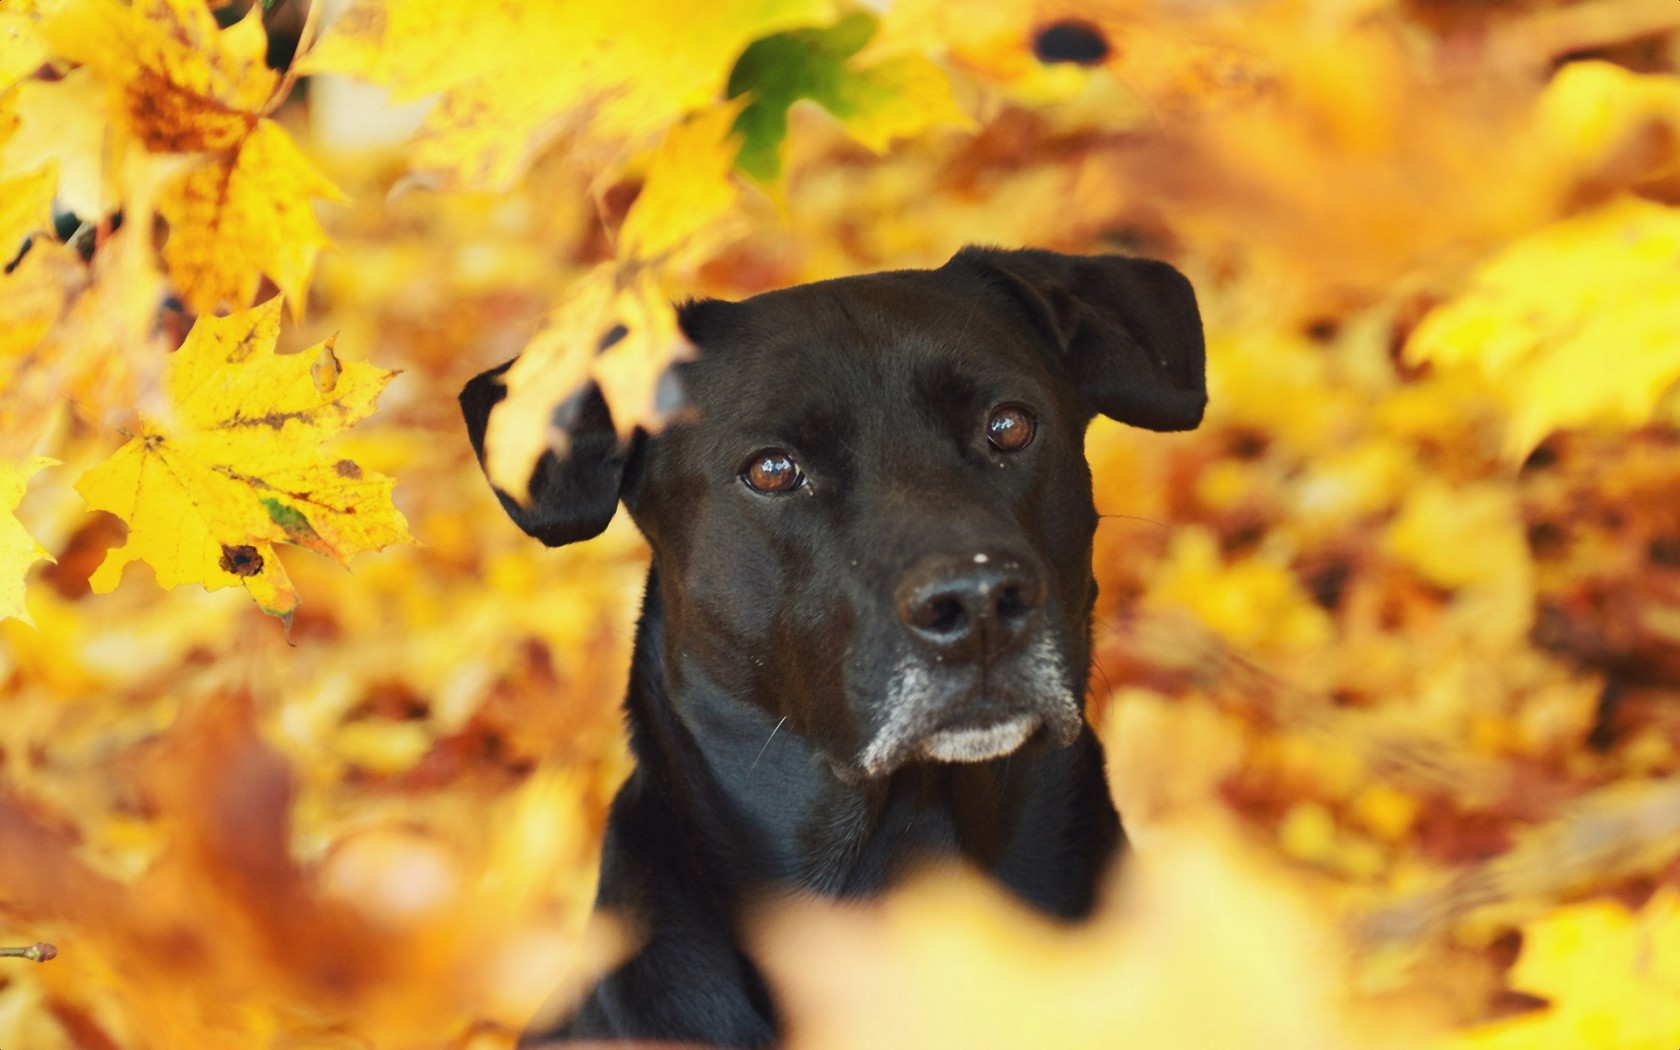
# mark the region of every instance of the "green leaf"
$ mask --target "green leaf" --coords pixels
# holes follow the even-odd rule
[[[899,56],[857,69],[850,62],[875,35],[879,21],[867,12],[857,12],[826,28],[792,30],[761,38],[742,51],[726,86],[730,99],[750,93],[751,99],[732,129],[744,139],[735,166],[760,182],[774,182],[782,173],[782,147],[788,132],[788,109],[801,98],[813,100],[842,122],[849,134],[871,149],[882,152],[893,138],[914,134],[938,125],[968,126],[972,123],[952,99],[948,80],[939,66],[922,56]]]

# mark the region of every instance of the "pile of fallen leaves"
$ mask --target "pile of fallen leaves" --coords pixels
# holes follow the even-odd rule
[[[52,963],[0,956],[0,1047],[503,1047],[566,973],[574,985],[624,946],[587,920],[604,807],[627,768],[617,706],[647,553],[623,515],[599,540],[550,552],[506,523],[465,442],[453,395],[471,374],[523,352],[489,437],[489,473],[519,492],[559,400],[593,376],[625,428],[661,424],[660,377],[687,348],[668,304],[874,269],[936,265],[966,242],[1153,254],[1193,277],[1209,329],[1211,410],[1199,432],[1167,436],[1094,425],[1099,603],[1091,706],[1136,850],[1092,925],[1063,930],[1023,913],[973,877],[920,881],[873,908],[807,906],[765,915],[758,931],[800,1046],[1661,1047],[1680,1041],[1680,8],[1647,0],[1335,0],[1003,2],[391,0],[210,6],[198,0],[0,0],[0,945],[56,944]]]

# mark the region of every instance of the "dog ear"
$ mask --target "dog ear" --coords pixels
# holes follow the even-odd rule
[[[1169,264],[1153,260],[1120,256],[1072,256],[1044,250],[1005,250],[969,246],[952,258],[946,268],[976,273],[1015,299],[1044,337],[1061,352],[1090,410],[1132,425],[1158,431],[1190,430],[1200,423],[1207,400],[1204,336],[1193,290],[1187,279]]]
[[[555,410],[554,421],[570,438],[564,459],[547,449],[536,464],[529,481],[530,505],[523,505],[499,488],[493,488],[505,511],[522,530],[551,547],[591,538],[603,532],[616,511],[627,458],[626,444],[618,439],[608,407],[593,381]],[[472,446],[483,468],[485,434],[492,409],[507,396],[502,376],[514,362],[509,361],[472,379],[461,392],[459,399]]]

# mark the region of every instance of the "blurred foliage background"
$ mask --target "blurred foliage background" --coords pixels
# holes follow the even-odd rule
[[[792,905],[766,912],[757,935],[791,1013],[793,1046],[1658,1047],[1680,1038],[1680,6],[1660,0],[999,0],[370,1],[207,7],[198,0],[0,0],[0,512],[0,636],[0,944],[56,943],[50,964],[0,958],[0,1046],[38,1050],[164,1047],[506,1047],[539,1003],[623,950],[615,930],[587,921],[605,805],[627,767],[617,706],[647,553],[623,514],[601,539],[553,552],[520,535],[496,507],[459,425],[453,395],[471,374],[525,351],[491,435],[489,471],[515,490],[544,446],[552,404],[593,374],[625,427],[659,425],[658,378],[684,351],[667,304],[882,268],[937,265],[967,242],[1156,255],[1193,277],[1209,330],[1211,409],[1197,433],[1145,435],[1099,419],[1088,438],[1099,504],[1097,661],[1089,701],[1135,850],[1095,923],[1073,931],[1038,922],[962,872],[933,874],[873,908]]]

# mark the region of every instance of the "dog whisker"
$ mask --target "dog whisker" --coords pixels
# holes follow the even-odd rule
[[[1163,529],[1169,529],[1173,527],[1170,523],[1135,515],[1112,513],[1098,513],[1097,518],[1101,521],[1112,519],[1127,520],[1153,525]]]
[[[787,716],[783,716],[776,724],[773,728],[748,771],[749,774],[753,771],[777,733],[787,720]]]

